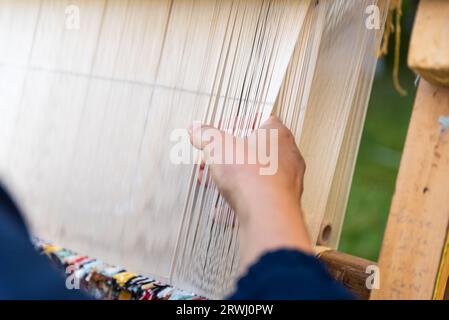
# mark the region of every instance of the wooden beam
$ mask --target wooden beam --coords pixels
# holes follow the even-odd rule
[[[338,281],[339,281],[359,299],[365,300],[369,299],[371,291],[368,288],[366,284],[367,280],[371,273],[367,271],[369,266],[374,266],[378,265],[374,262],[330,249],[319,247],[318,250],[317,256],[326,266],[330,274]]]
[[[427,80],[433,84],[442,86],[449,87],[449,1],[445,0],[422,0],[419,5],[412,35],[410,46],[408,63],[410,67]]]
[[[380,290],[375,290],[372,294],[372,299],[432,299],[443,252],[445,245],[449,221],[449,123],[449,89],[436,87],[423,80],[419,86],[401,164],[379,261],[380,273]]]

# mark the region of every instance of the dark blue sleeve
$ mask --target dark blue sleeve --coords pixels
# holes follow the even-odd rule
[[[65,286],[65,281],[62,275],[53,267],[48,259],[37,252],[32,245],[26,226],[18,209],[10,197],[0,185],[0,299],[85,299],[86,297],[83,293],[78,290],[68,290]]]
[[[352,299],[354,298],[344,287],[331,277],[321,262],[316,258],[295,250],[277,250],[279,251],[270,252],[262,256],[257,263],[252,266],[246,275],[239,280],[236,292],[228,299],[235,300],[325,300],[333,300]]]

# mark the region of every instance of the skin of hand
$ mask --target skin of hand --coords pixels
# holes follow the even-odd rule
[[[309,254],[313,252],[312,246],[304,220],[301,205],[301,198],[303,190],[303,179],[305,171],[305,163],[296,144],[292,134],[277,117],[271,116],[261,127],[246,138],[238,138],[210,126],[194,125],[189,129],[190,138],[193,146],[202,151],[205,160],[211,160],[211,150],[215,150],[215,141],[205,134],[209,130],[215,130],[214,134],[224,138],[233,139],[233,147],[237,142],[245,144],[245,153],[257,152],[258,145],[257,138],[257,130],[267,130],[267,144],[278,143],[278,166],[276,172],[272,175],[261,175],[259,170],[263,165],[258,161],[254,164],[249,164],[247,160],[244,164],[223,164],[209,163],[211,176],[221,193],[237,215],[240,223],[240,269],[242,273],[262,255],[267,252],[278,249],[296,249]],[[268,132],[273,129],[277,130],[277,141],[272,141]],[[224,153],[229,152],[225,146]]]

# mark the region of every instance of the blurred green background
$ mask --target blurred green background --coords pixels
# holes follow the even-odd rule
[[[414,83],[416,77],[407,67],[407,54],[416,6],[416,1],[405,1],[403,6],[404,14],[401,22],[402,28],[400,77],[401,84],[408,92],[407,97],[401,97],[394,88],[392,79],[394,36],[390,40],[389,56],[379,61],[358,157],[342,234],[339,250],[345,252],[372,260],[377,261],[391,202],[395,187],[395,182],[407,131],[416,90]]]

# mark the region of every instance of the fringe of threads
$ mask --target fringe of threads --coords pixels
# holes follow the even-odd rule
[[[399,78],[400,57],[401,41],[401,20],[403,12],[402,9],[402,0],[390,0],[390,4],[389,11],[387,17],[383,39],[381,48],[379,50],[378,55],[379,57],[384,56],[388,54],[389,40],[392,33],[395,33],[394,65],[393,68],[393,80],[394,86],[397,92],[402,96],[406,96],[407,92],[400,83]]]

